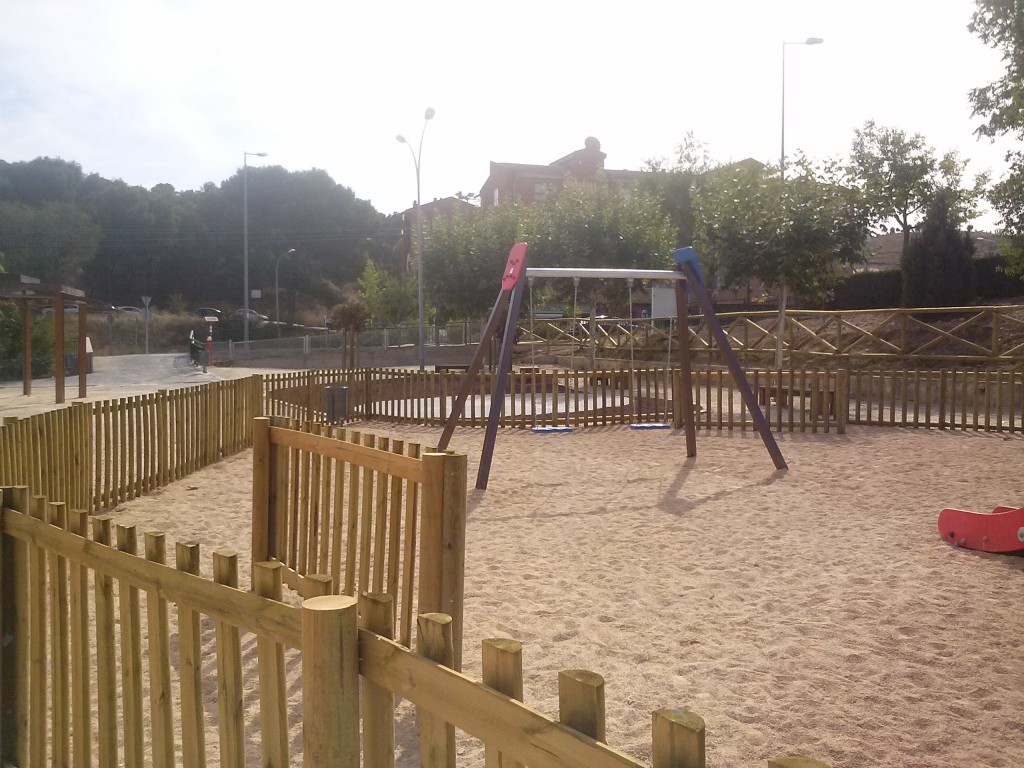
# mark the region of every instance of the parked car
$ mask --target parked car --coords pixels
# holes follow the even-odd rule
[[[269,320],[268,316],[259,313],[252,309],[239,308],[235,311],[234,315],[239,318],[244,318],[248,313],[249,321],[252,322],[266,322]]]
[[[116,307],[117,311],[125,313],[141,315],[145,315],[145,310],[141,308],[132,306],[120,306]]]
[[[208,307],[201,307],[192,310],[191,314],[200,317],[215,317],[222,320],[223,314],[219,309]]]

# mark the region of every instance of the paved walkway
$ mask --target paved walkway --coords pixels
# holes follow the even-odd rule
[[[87,376],[88,398],[78,399],[79,380],[77,375],[65,377],[65,405],[77,402],[101,400],[178,388],[220,380],[241,378],[259,371],[250,368],[214,367],[207,373],[191,365],[186,354],[139,354],[105,357],[94,357],[94,372]],[[32,394],[28,396],[22,394],[23,386],[21,380],[0,382],[0,417],[24,417],[61,407],[55,403],[55,378],[33,379]]]

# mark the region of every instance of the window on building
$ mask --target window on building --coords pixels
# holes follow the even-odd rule
[[[551,182],[535,182],[533,186],[533,195],[534,201],[538,202],[546,200],[549,196],[551,192]]]
[[[493,205],[497,207],[500,203],[500,198],[499,189],[495,187],[493,195]]]

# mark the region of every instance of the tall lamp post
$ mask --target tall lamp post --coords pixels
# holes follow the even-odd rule
[[[243,275],[244,293],[243,304],[244,312],[243,323],[244,333],[243,338],[245,342],[249,342],[249,298],[250,292],[249,288],[248,251],[248,220],[247,197],[247,156],[268,157],[266,152],[251,152],[243,151]]]
[[[281,260],[287,256],[295,252],[294,247],[278,257],[275,263],[275,319],[277,327],[277,335],[279,339],[281,335],[281,327],[279,301],[279,265]]]
[[[435,109],[427,108],[424,115],[424,122],[419,143],[418,151],[413,149],[411,145],[401,133],[396,137],[397,141],[408,146],[413,159],[416,177],[416,203],[415,210],[417,222],[417,244],[418,322],[419,326],[418,347],[418,358],[420,371],[425,370],[425,319],[424,296],[423,263],[423,236],[422,219],[420,207],[421,198],[420,191],[420,176],[423,140],[427,123],[435,116]]]
[[[780,154],[780,200],[784,203],[785,167],[786,160],[785,145],[785,75],[786,47],[792,45],[799,45],[810,46],[822,44],[825,40],[815,37],[809,37],[802,41],[782,41],[782,77],[781,100],[781,131]],[[787,300],[787,286],[784,278],[781,287],[779,305],[779,318],[777,326],[777,339],[775,364],[777,369],[781,370],[783,362],[784,339],[785,329],[785,316]]]

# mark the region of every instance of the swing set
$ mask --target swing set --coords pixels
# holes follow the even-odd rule
[[[634,280],[666,280],[674,283],[677,315],[677,329],[682,379],[682,410],[687,458],[696,457],[696,428],[689,349],[688,290],[695,296],[713,333],[743,401],[752,417],[753,423],[777,469],[786,469],[787,465],[727,337],[717,320],[711,300],[704,288],[697,253],[692,247],[677,249],[674,254],[675,270],[661,270],[527,267],[527,243],[513,245],[503,273],[500,290],[481,337],[480,344],[465,376],[438,443],[438,450],[446,449],[483,363],[486,353],[504,318],[494,395],[490,401],[488,418],[476,483],[476,489],[486,490],[506,388],[510,376],[515,330],[518,324],[524,295],[533,278],[572,278],[574,282],[573,315],[576,310],[575,294],[580,279],[626,279],[631,289]],[[630,365],[632,371],[634,342],[630,339]],[[662,425],[644,425],[645,429]],[[566,427],[556,431],[569,431]]]

